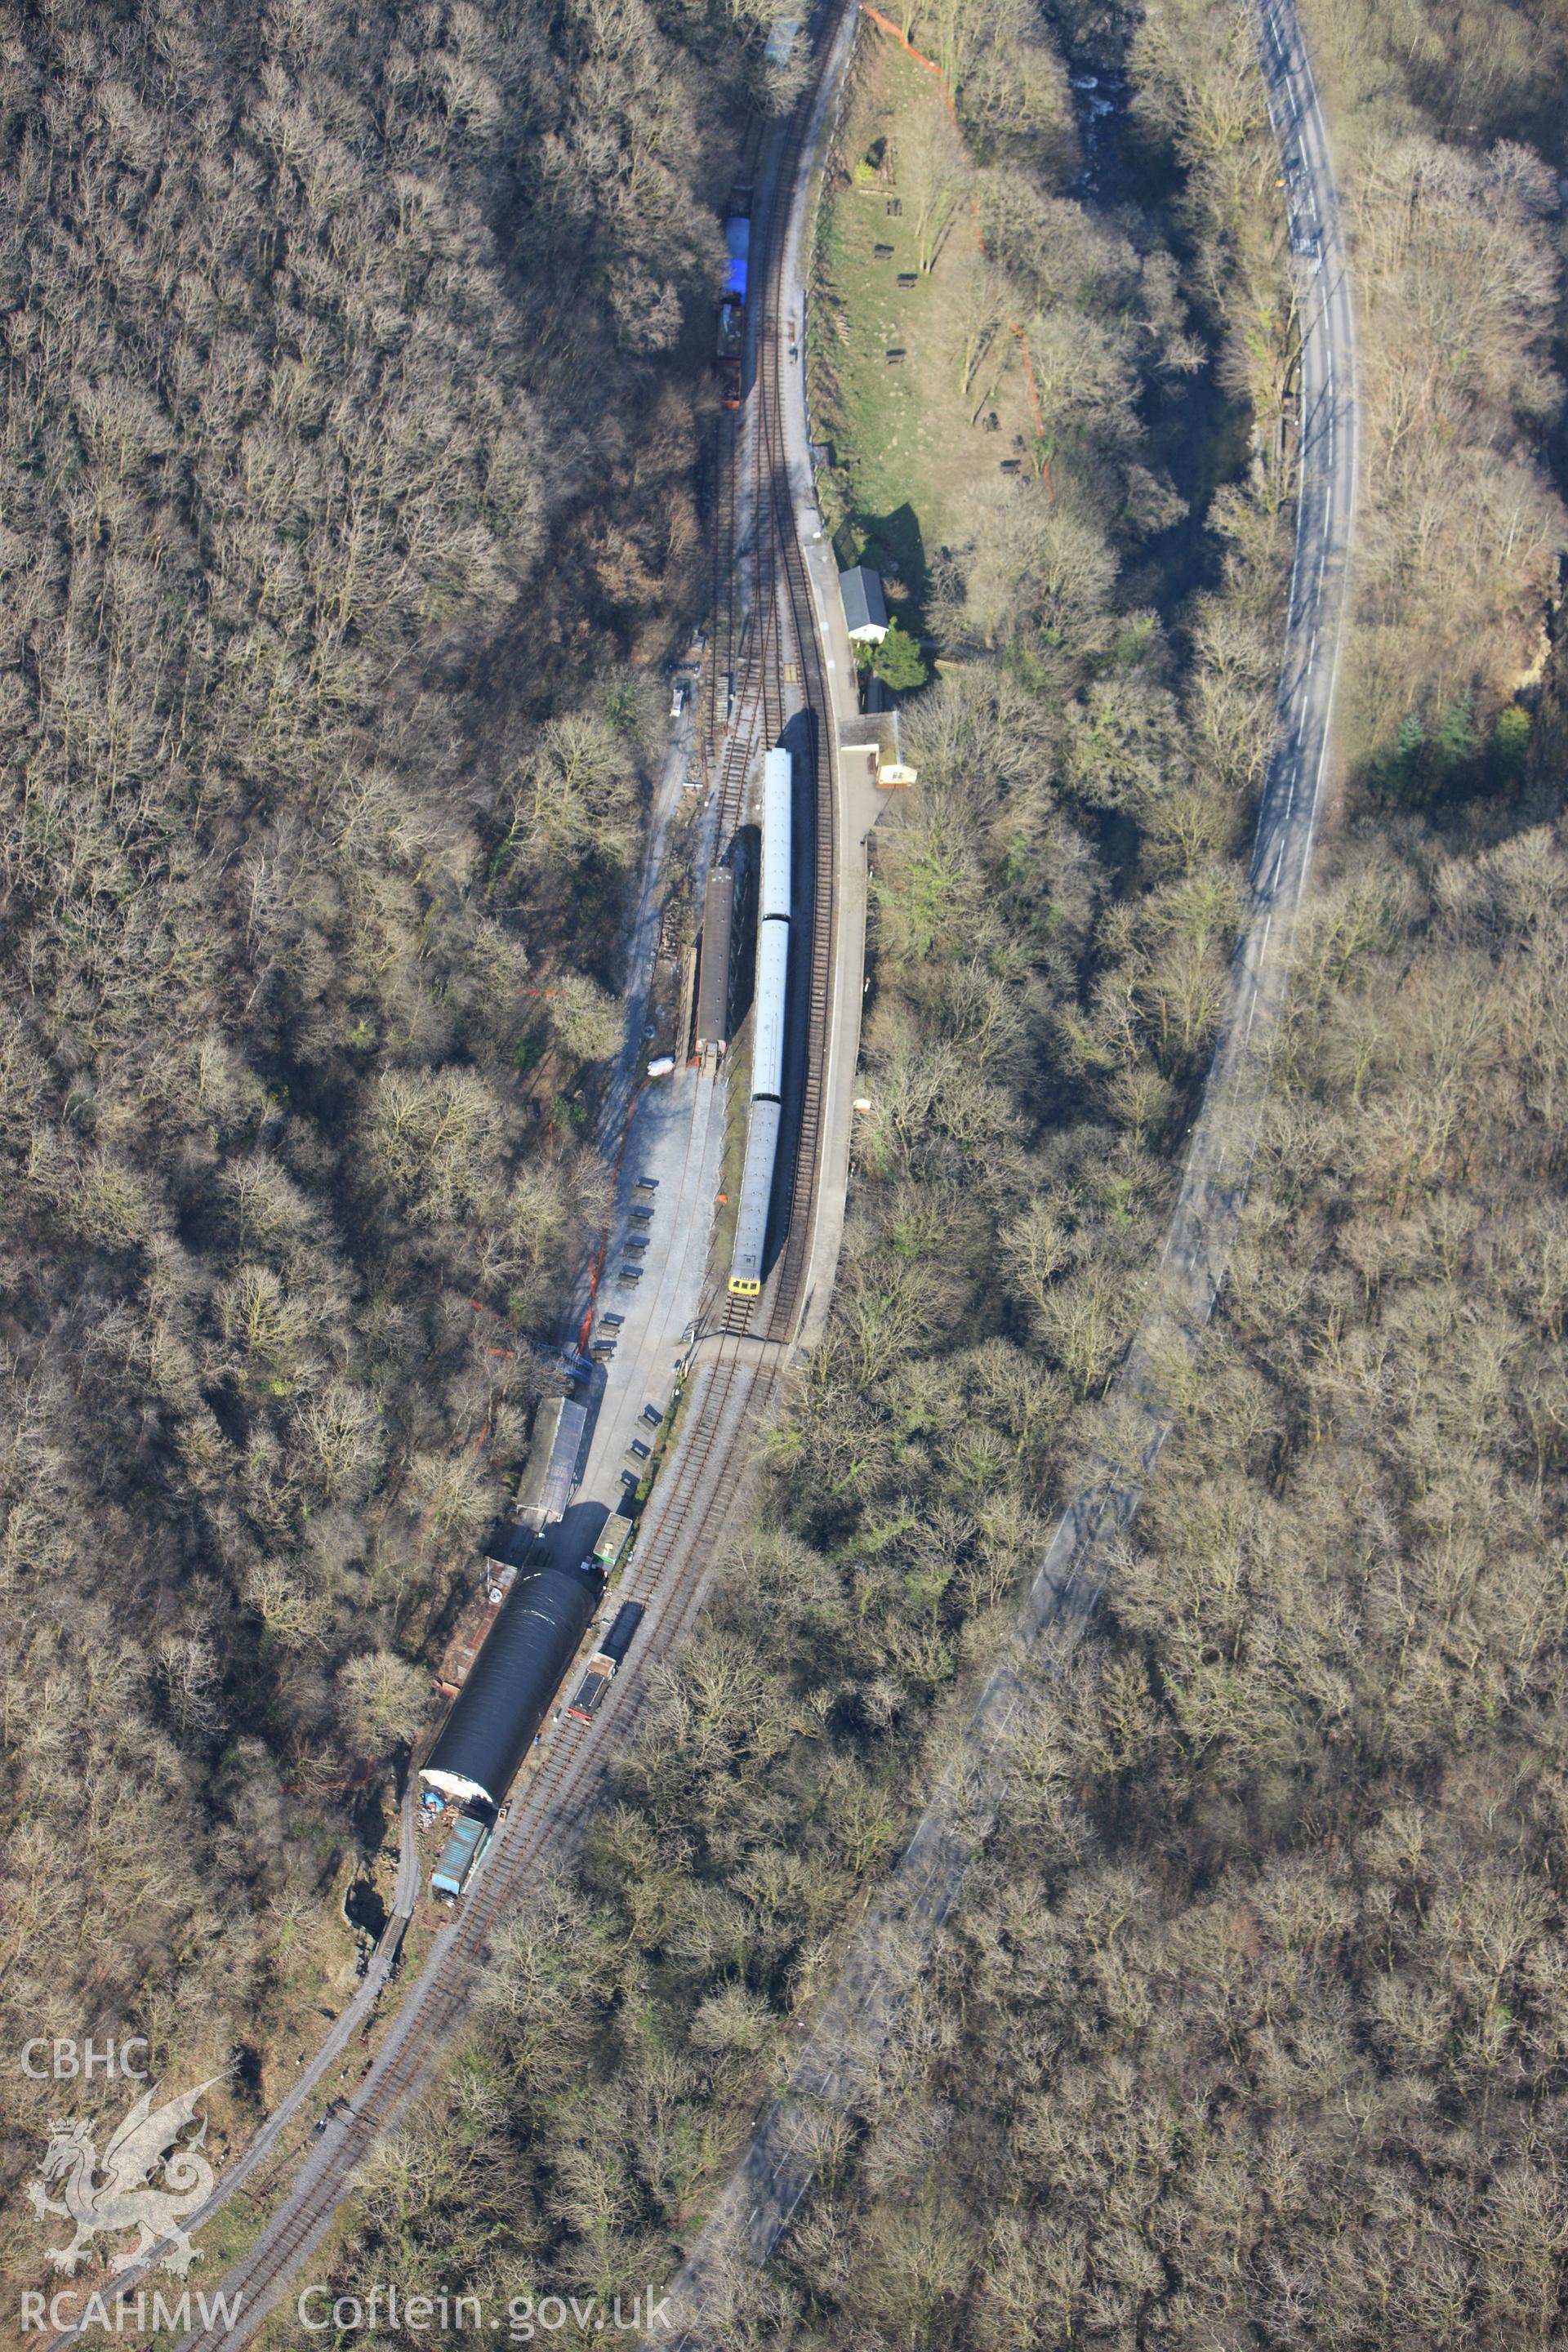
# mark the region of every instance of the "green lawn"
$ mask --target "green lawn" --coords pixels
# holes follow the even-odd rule
[[[973,422],[959,383],[967,279],[982,265],[972,206],[963,194],[933,269],[921,273],[910,175],[900,159],[946,120],[942,100],[931,78],[868,26],[859,38],[873,44],[858,74],[841,146],[842,166],[823,191],[808,353],[816,432],[831,446],[844,517],[835,539],[841,564],[864,560],[890,577],[890,606],[904,625],[918,632],[923,621],[931,558],[943,546],[963,544],[975,500],[998,483],[1002,460],[1018,457],[1032,433],[1022,366],[1013,350],[990,408],[998,417],[996,431]],[[903,361],[889,364],[889,351],[903,351]],[[865,164],[873,154],[882,159],[873,173]]]

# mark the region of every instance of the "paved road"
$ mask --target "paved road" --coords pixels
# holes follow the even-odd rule
[[[669,2321],[657,2340],[687,2348],[722,2345],[731,2302],[772,2250],[816,2176],[812,2151],[823,2108],[843,2110],[870,2081],[903,2001],[959,1895],[970,1863],[993,1823],[1007,1776],[1010,1727],[1030,1688],[1030,1654],[1047,1628],[1070,1633],[1093,1612],[1110,1549],[1130,1526],[1171,1423],[1169,1368],[1189,1364],[1214,1307],[1238,1227],[1288,976],[1293,925],[1309,875],[1324,787],[1337,669],[1345,618],[1356,469],[1355,330],[1327,138],[1295,14],[1288,0],[1258,0],[1258,47],[1279,145],[1302,320],[1301,441],[1298,540],[1279,687],[1275,745],[1260,804],[1246,926],[1234,960],[1227,1018],[1192,1137],[1152,1305],[1115,1386],[1103,1473],[1068,1506],[1022,1611],[1015,1643],[984,1686],[922,1820],[864,1925],[775,2105],[718,2200],[669,2297]]]
[[[547,1555],[570,1565],[587,1556],[609,1510],[617,1506],[628,1441],[650,1433],[638,1422],[645,1402],[668,1412],[684,1332],[698,1320],[722,1160],[725,1103],[721,1077],[683,1064],[664,1078],[647,1077],[647,1056],[667,1041],[646,1036],[663,906],[660,868],[673,826],[691,779],[693,718],[689,707],[673,725],[667,759],[654,793],[642,870],[628,931],[626,1037],[601,1121],[597,1139],[615,1181],[603,1268],[595,1302],[597,1333],[616,1339],[614,1359],[579,1387],[591,1412],[578,1494]],[[590,1301],[585,1276],[571,1308],[574,1331]],[[654,1212],[647,1227],[635,1227],[629,1212],[639,1203]],[[638,1270],[635,1286],[622,1286],[620,1270],[630,1264]],[[653,1179],[652,1192],[637,1193],[638,1177]],[[605,1326],[606,1313],[621,1317],[619,1326]]]

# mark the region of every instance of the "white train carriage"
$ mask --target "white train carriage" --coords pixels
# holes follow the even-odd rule
[[[787,968],[790,928],[786,922],[773,920],[761,925],[757,956],[751,1093],[753,1102],[759,1098],[778,1099],[782,1094]]]
[[[729,1290],[739,1297],[760,1296],[774,1167],[777,1155],[781,1107],[777,1100],[753,1099],[737,1219]]]
[[[789,919],[792,912],[791,884],[793,815],[793,762],[789,751],[775,748],[765,754],[763,799],[761,879],[758,909],[759,922],[763,925],[774,919]]]
[[[741,1297],[760,1296],[780,1129],[790,929],[793,824],[793,761],[787,751],[770,750],[764,759],[750,1121],[729,1288]]]

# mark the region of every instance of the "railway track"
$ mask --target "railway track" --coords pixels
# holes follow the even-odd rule
[[[710,467],[710,488],[708,520],[712,549],[709,641],[703,730],[703,782],[710,792],[718,777],[721,841],[733,829],[743,793],[748,747],[739,729],[731,725],[731,692],[738,676],[743,675],[745,611],[739,547],[740,519],[739,492],[741,418],[722,409],[713,420]],[[737,814],[726,821],[725,812],[732,805]]]
[[[782,407],[788,367],[780,263],[814,90],[808,87],[784,129],[774,165],[761,274],[764,292],[754,339],[755,372],[744,435],[730,415],[718,419],[712,502],[715,529],[728,530],[725,578],[716,580],[705,762],[718,765],[720,842],[739,824],[754,751],[793,723],[808,765],[813,886],[804,1068],[783,1246],[764,1300],[725,1299],[713,1356],[695,1371],[683,1431],[648,1503],[628,1588],[646,1602],[638,1673],[618,1677],[590,1736],[562,1721],[545,1731],[481,1872],[410,1989],[379,2053],[304,2156],[288,2197],[219,2290],[241,2308],[233,2326],[187,2335],[181,2352],[216,2352],[249,2336],[329,2231],[341,2203],[384,2131],[429,2082],[489,1964],[505,1924],[546,1867],[575,1851],[617,1759],[637,1736],[651,1701],[651,1667],[674,1655],[697,1619],[710,1564],[758,1427],[783,1377],[785,1349],[762,1356],[741,1341],[789,1339],[799,1318],[818,1176],[835,923],[835,770],[831,709],[804,558],[795,535]],[[753,548],[742,551],[742,448],[748,448]],[[717,714],[727,676],[737,689],[727,731]]]
[[[742,413],[721,409],[714,417],[710,445],[709,523],[711,571],[706,715],[702,732],[704,782],[711,790],[716,772],[719,777],[721,843],[726,840],[740,820],[754,730],[736,723],[732,696],[753,667],[749,658],[747,583],[752,572],[744,559],[739,487],[743,425]],[[754,121],[747,135],[733,183],[736,200],[749,205],[760,172],[763,124]]]
[[[718,840],[721,851],[743,818],[748,781],[760,751],[778,741],[794,721],[796,770],[809,780],[805,806],[797,795],[796,816],[806,827],[813,885],[805,967],[806,1007],[787,1202],[775,1198],[774,1221],[784,1220],[784,1239],[762,1300],[717,1295],[712,1326],[722,1335],[784,1341],[792,1338],[801,1309],[819,1171],[837,910],[835,766],[831,698],[791,496],[784,408],[793,361],[782,260],[811,105],[804,100],[784,127],[772,176],[773,194],[759,249],[763,299],[754,311],[752,396],[742,418],[720,415],[716,511],[740,518],[737,479],[742,441],[747,445],[752,545],[747,555],[736,545],[730,577],[714,584],[715,647],[744,646],[740,687],[719,764]],[[751,573],[755,592],[741,623],[742,572]],[[710,728],[721,697],[721,687],[710,698]],[[716,680],[728,673],[722,650],[715,663]]]
[[[801,1307],[819,1174],[836,921],[836,760],[831,698],[791,493],[784,410],[793,360],[783,261],[794,194],[811,115],[809,97],[800,102],[785,124],[772,177],[773,194],[767,222],[763,301],[756,322],[754,407],[751,436],[751,466],[760,601],[760,657],[749,680],[763,746],[777,742],[790,727],[797,774],[807,773],[812,886],[804,1051],[784,1241],[762,1302],[730,1301],[722,1328],[748,1328],[760,1338],[783,1340],[793,1336]],[[733,1311],[744,1304],[757,1309],[743,1326]],[[797,793],[796,824],[807,816]]]
[[[1281,658],[1274,742],[1258,811],[1248,906],[1232,964],[1226,1013],[1191,1134],[1157,1282],[1113,1387],[1117,1416],[1078,1491],[1068,1497],[1005,1646],[949,1746],[942,1771],[912,1834],[858,1923],[836,1980],[824,1991],[787,2077],[696,2233],[668,2300],[674,2312],[654,2340],[679,2352],[713,2352],[725,2342],[739,2279],[770,2257],[816,2180],[828,2119],[847,2116],[874,2090],[889,2038],[1006,1797],[1017,1714],[1031,1703],[1044,1638],[1070,1643],[1093,1617],[1110,1561],[1133,1525],[1148,1477],[1184,1408],[1185,1370],[1196,1362],[1240,1227],[1290,968],[1292,930],[1310,875],[1329,757],[1340,647],[1348,614],[1358,441],[1355,323],[1329,140],[1293,0],[1253,0],[1258,58],[1277,139],[1302,321],[1302,427],[1295,558]]]
[[[651,1700],[649,1668],[679,1649],[696,1618],[712,1553],[731,1505],[737,1482],[725,1472],[747,1452],[782,1371],[722,1351],[697,1373],[686,1436],[661,1484],[637,1553],[637,1590],[647,1598],[640,1673],[617,1679],[591,1735],[563,1720],[544,1733],[537,1760],[512,1798],[510,1812],[479,1877],[442,1935],[376,2060],[308,2153],[293,2189],[258,2243],[218,2290],[241,2309],[232,2327],[203,2329],[184,2338],[185,2352],[211,2352],[242,2340],[270,2309],[306,2258],[325,2239],[344,2194],[396,2116],[428,2084],[491,1959],[506,1923],[548,1865],[568,1857],[579,1843],[616,1759],[637,1738]]]

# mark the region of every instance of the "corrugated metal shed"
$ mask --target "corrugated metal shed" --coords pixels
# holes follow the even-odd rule
[[[724,1052],[729,1037],[729,982],[733,895],[733,873],[729,867],[716,867],[709,876],[705,890],[696,1041],[698,1051]]]
[[[517,1515],[523,1526],[536,1528],[562,1517],[572,1494],[587,1421],[586,1408],[563,1398],[542,1402],[536,1415],[532,1446],[518,1485]]]
[[[557,1519],[563,1515],[576,1483],[577,1466],[587,1425],[586,1406],[568,1402],[562,1403],[559,1421],[547,1465],[543,1506],[546,1521]]]
[[[520,1576],[496,1617],[495,1623],[420,1773],[436,1789],[467,1802],[477,1797],[499,1805],[539,1727],[590,1622],[603,1589],[599,1576],[575,1569],[547,1567]]]
[[[455,1898],[460,1894],[471,1871],[490,1839],[488,1823],[469,1815],[458,1821],[431,1874],[432,1891]]]

